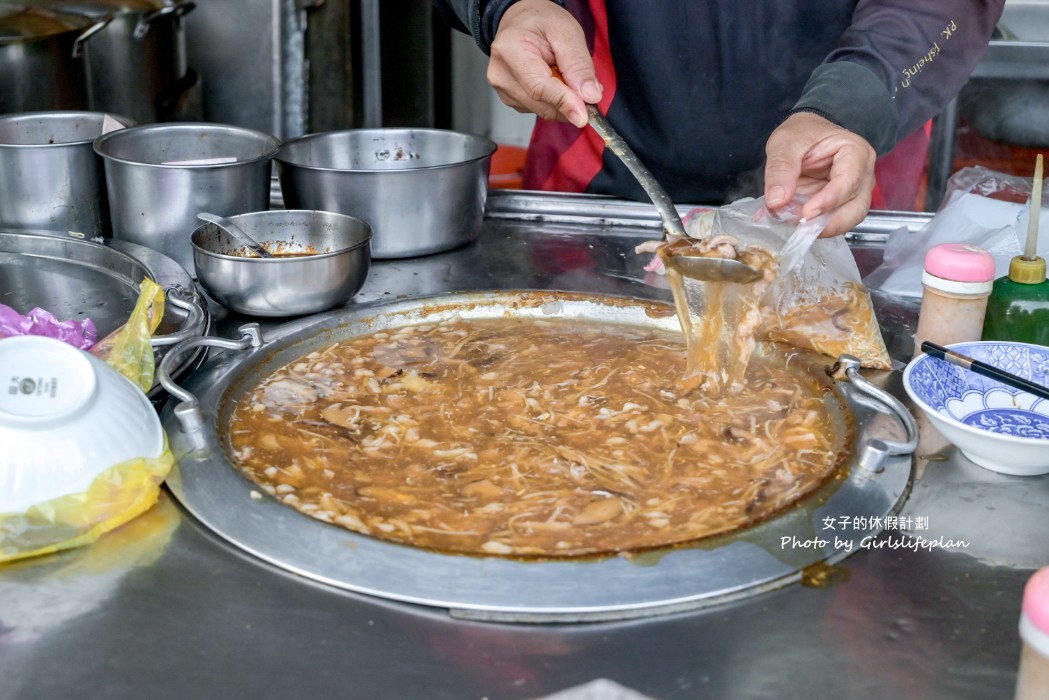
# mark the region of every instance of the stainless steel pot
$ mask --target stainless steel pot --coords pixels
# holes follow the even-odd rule
[[[203,211],[228,216],[269,209],[271,161],[281,142],[276,137],[257,131],[229,125],[202,123],[163,123],[137,126],[100,136],[94,143],[94,149],[103,159],[114,237],[150,247],[171,257],[193,274],[194,267],[190,236],[198,225],[197,214]]]
[[[98,21],[109,18],[109,23],[91,42],[87,49],[87,72],[88,98],[91,109],[125,115],[140,123],[166,121],[173,117],[166,106],[169,94],[187,74],[185,37],[182,17],[195,8],[195,3],[187,0],[24,0],[29,5],[90,17]]]
[[[386,128],[353,130],[319,133],[287,141],[275,157],[285,204],[288,208],[325,210],[358,217],[372,225],[372,258],[404,258],[449,250],[474,240],[480,233],[488,189],[487,179],[496,143],[482,137],[447,130]]]
[[[37,229],[79,233],[89,238],[110,235],[110,219],[102,159],[93,151],[93,141],[101,135],[108,115],[118,128],[134,125],[132,121],[120,116],[92,112],[61,111],[22,113],[0,117],[0,228]]]
[[[0,113],[59,110],[85,110],[89,108],[84,62],[81,49],[85,41],[106,27],[109,19],[95,20],[83,16],[0,2]]]

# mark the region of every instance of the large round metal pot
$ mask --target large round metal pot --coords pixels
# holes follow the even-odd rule
[[[115,128],[133,126],[133,121],[121,116],[92,112],[67,111],[22,113],[0,117],[0,228],[39,229],[79,233],[89,238],[110,235],[110,220],[103,165],[93,148],[93,141],[103,133],[104,127]]]
[[[169,2],[162,0],[24,0],[33,6],[86,16],[98,20],[111,18],[107,26],[94,37],[87,48],[89,99],[91,109],[123,114],[142,124],[167,120],[172,116],[165,113],[164,98],[187,73],[185,37],[182,17],[194,9],[195,3],[188,0]]]
[[[347,303],[364,284],[370,265],[370,227],[359,219],[329,212],[296,210],[271,210],[228,217],[231,221],[274,255],[271,259],[258,257],[245,250],[245,246],[213,223],[205,223],[194,231],[191,238],[197,277],[208,293],[223,306],[243,314],[267,317],[276,317],[316,313]]]
[[[361,218],[370,224],[373,230],[372,253],[373,258],[404,258],[449,250],[474,240],[480,233],[488,190],[488,176],[495,143],[482,137],[447,130],[386,128],[323,132],[286,141],[275,158],[284,202],[289,208],[314,209],[337,212]]]
[[[12,4],[0,3],[0,113],[58,110],[89,110],[88,93],[81,44],[104,28],[108,20],[97,21],[87,17]]]
[[[197,214],[205,211],[226,216],[269,209],[271,161],[281,142],[276,137],[259,131],[229,125],[202,123],[163,123],[137,126],[103,135],[94,142],[94,149],[103,159],[114,237],[156,249],[172,258],[193,274],[194,266],[190,236],[198,225]]]
[[[679,327],[671,305],[629,298],[560,292],[522,290],[444,295],[359,306],[294,321],[262,333],[257,323],[242,326],[239,339],[195,339],[176,347],[161,363],[157,374],[172,396],[162,416],[178,464],[167,484],[191,514],[226,540],[269,563],[323,583],[373,596],[454,610],[455,616],[534,622],[628,618],[723,602],[798,581],[804,568],[841,560],[879,530],[882,518],[895,511],[907,491],[917,435],[914,419],[896,398],[860,376],[858,363],[842,358],[828,377],[829,358],[794,352],[789,366],[825,390],[821,398],[839,421],[833,434],[842,470],[822,488],[784,512],[750,528],[684,545],[630,556],[553,560],[452,555],[375,539],[307,516],[263,492],[236,467],[229,431],[235,406],[276,369],[347,339],[415,324],[480,319],[560,319],[567,322],[675,332]],[[191,350],[210,343],[228,350],[194,373],[181,388],[166,377],[166,365],[176,362],[180,349]],[[827,522],[837,523],[841,517],[864,524],[827,536]],[[905,433],[907,443],[893,442]]]

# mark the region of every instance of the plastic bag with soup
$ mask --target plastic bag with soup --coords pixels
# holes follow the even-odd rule
[[[891,369],[891,362],[876,319],[868,290],[863,286],[854,257],[842,236],[814,240],[782,262],[778,257],[799,222],[791,215],[798,207],[788,207],[782,214],[771,213],[764,205],[764,199],[744,199],[719,208],[693,210],[684,219],[690,237],[716,246],[722,240],[741,253],[758,254],[757,261],[766,261],[764,278],[750,285],[730,285],[682,279],[690,318],[681,318],[683,329],[699,347],[714,348],[705,361],[690,356],[688,373],[717,386],[728,387],[739,384],[755,340],[782,342],[837,358],[843,353],[856,356],[866,368]]]

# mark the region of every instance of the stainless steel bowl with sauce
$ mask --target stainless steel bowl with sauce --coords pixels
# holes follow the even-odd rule
[[[273,258],[260,258],[215,224],[205,222],[192,233],[191,240],[196,271],[200,283],[217,302],[234,311],[251,316],[280,317],[317,313],[344,304],[358,292],[365,282],[370,266],[371,227],[366,223],[351,216],[313,210],[270,210],[228,217],[273,254]]]

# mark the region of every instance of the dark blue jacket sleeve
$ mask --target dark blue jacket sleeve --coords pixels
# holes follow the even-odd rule
[[[481,0],[433,0],[433,6],[447,24],[453,28],[465,33],[471,34],[483,49],[480,38],[480,9]]]
[[[813,73],[793,110],[815,112],[867,139],[879,154],[884,154],[901,138],[910,134],[939,112],[962,87],[984,53],[996,24],[1003,10],[1005,0],[858,0],[851,24],[844,33],[837,47]]]
[[[880,155],[888,152],[899,139],[910,134],[938,113],[956,95],[982,57],[1006,0],[840,0],[842,5],[853,5],[851,20],[836,41],[836,45],[810,75],[791,111],[813,111],[866,138]],[[717,41],[717,32],[737,21],[739,12],[730,8],[706,9],[707,3],[681,1],[664,5],[655,3],[642,14],[609,1],[611,17],[636,27],[639,35],[648,36],[649,25],[678,18],[709,16],[713,25],[705,30]],[[487,53],[504,12],[515,0],[433,0],[437,9],[452,26],[472,34],[480,47]],[[629,61],[658,60],[659,52],[612,47],[614,53]],[[743,41],[762,41],[742,27],[738,37],[719,39],[727,47]],[[813,12],[828,11],[836,3],[813,3]],[[798,29],[774,27],[769,30],[791,33],[804,42]],[[620,63],[618,71],[624,74],[637,69]],[[822,23],[821,17],[809,17],[809,22]],[[710,70],[699,66],[696,71]]]
[[[433,4],[446,23],[454,28],[472,35],[480,48],[486,53],[490,53],[491,45],[503,14],[516,0],[433,0]],[[563,0],[553,0],[553,1],[563,5]]]

